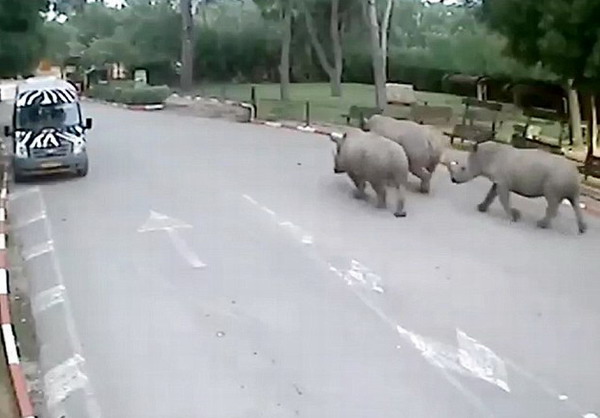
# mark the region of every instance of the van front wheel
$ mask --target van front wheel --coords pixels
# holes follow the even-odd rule
[[[89,163],[86,161],[82,167],[77,170],[77,176],[79,177],[83,177],[87,176],[89,169]]]

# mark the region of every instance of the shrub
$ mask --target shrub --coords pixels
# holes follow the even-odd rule
[[[133,105],[143,105],[162,104],[171,93],[171,89],[167,86],[146,86],[144,87],[124,88],[120,90],[116,99],[118,102]]]
[[[134,81],[128,80],[121,80],[121,82],[92,86],[88,92],[90,97],[110,102],[114,102],[135,105],[158,104],[162,104],[171,93],[169,86],[141,86],[135,87]]]

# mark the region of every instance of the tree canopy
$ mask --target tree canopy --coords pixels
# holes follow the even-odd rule
[[[508,51],[515,57],[526,64],[533,65],[540,63],[556,74],[566,79],[572,79],[579,83],[593,80],[600,81],[600,33],[597,26],[600,18],[600,1],[594,0],[483,0],[482,15],[489,26],[503,35],[507,40]]]
[[[0,0],[0,76],[14,76],[21,73],[29,73],[37,64],[43,50],[42,19],[39,12],[45,8],[45,2],[41,0]]]

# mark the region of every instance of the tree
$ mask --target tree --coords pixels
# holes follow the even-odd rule
[[[286,101],[290,99],[290,56],[292,37],[293,20],[295,0],[254,0],[254,2],[259,8],[262,14],[265,19],[276,19],[280,22],[281,32],[281,41],[279,69],[280,79],[280,99]]]
[[[182,33],[181,60],[182,64],[181,71],[181,87],[182,91],[187,92],[191,90],[193,85],[194,42],[194,31],[192,7],[192,0],[180,0],[180,8],[182,20]]]
[[[316,54],[322,68],[328,76],[331,84],[331,94],[335,97],[340,97],[342,93],[341,87],[343,64],[342,38],[344,31],[344,23],[342,13],[340,9],[340,0],[327,0],[327,3],[321,0],[318,0],[311,5],[316,11],[316,16],[327,16],[323,9],[323,5],[328,6],[329,10],[329,24],[322,24],[323,28],[328,26],[329,32],[330,47],[332,58],[328,58],[325,48],[319,37],[318,28],[315,24],[309,2],[304,1],[300,3],[302,7],[307,30],[312,46]]]
[[[42,56],[43,49],[42,24],[40,12],[45,9],[45,2],[41,0],[24,1],[20,0],[0,0],[0,76],[14,76],[20,74],[26,74],[33,70]]]
[[[597,23],[600,16],[600,3],[596,0],[547,0],[543,2],[536,0],[484,0],[481,9],[481,15],[491,28],[504,35],[508,40],[508,51],[520,61],[533,65],[539,62],[563,79],[569,85],[570,110],[575,140],[580,143],[581,136],[579,108],[574,89],[582,89],[590,85],[597,85],[600,80],[600,34],[597,30]],[[590,128],[588,132],[593,140],[596,136],[595,117],[589,117]],[[595,109],[594,95],[590,96],[590,108]]]
[[[385,87],[387,75],[388,33],[392,10],[393,0],[386,0],[385,11],[384,11],[381,24],[379,22],[376,0],[363,0],[363,12],[368,25],[373,70],[375,86],[376,106],[380,109],[384,109],[387,101]]]

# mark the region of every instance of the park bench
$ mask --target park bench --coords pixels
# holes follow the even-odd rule
[[[449,106],[433,106],[426,104],[412,104],[410,112],[410,118],[415,122],[422,124],[435,124],[436,122],[449,124],[453,115],[453,109]]]
[[[584,175],[584,179],[587,180],[589,176],[600,178],[600,157],[595,155],[594,154],[594,148],[592,144],[588,144],[588,149],[586,157],[584,163],[580,168],[580,172]]]
[[[496,128],[499,121],[498,118],[503,106],[499,103],[483,101],[472,98],[463,99],[464,111],[461,122],[455,125],[453,130],[449,135],[452,144],[455,138],[460,138],[462,142],[466,141],[477,142],[481,142],[495,139],[497,132]]]
[[[362,126],[362,122],[364,119],[368,119],[372,116],[376,114],[380,114],[381,110],[375,107],[356,106],[354,105],[350,107],[350,108],[347,114],[343,114],[342,117],[344,117],[347,125],[351,125],[352,121],[357,120],[359,126]]]
[[[568,115],[564,113],[546,109],[530,107],[524,109],[523,115],[527,118],[525,124],[518,124],[514,125],[515,132],[512,138],[512,145],[518,148],[542,148],[557,154],[563,154],[562,149],[564,140],[568,137],[571,145],[573,145],[573,139],[569,129],[569,122]],[[558,123],[560,131],[558,137],[558,142],[557,144],[541,139],[541,135],[539,134],[540,128],[532,123],[537,120],[547,124],[549,122],[554,123]],[[537,127],[538,133],[534,132]]]

